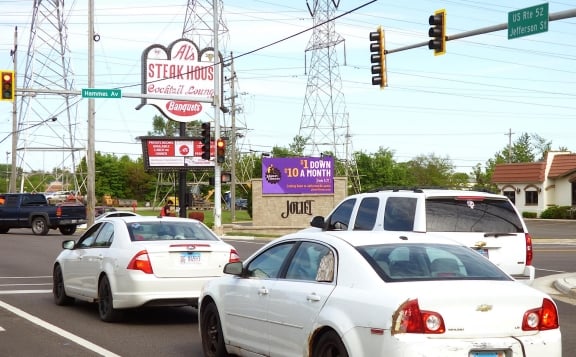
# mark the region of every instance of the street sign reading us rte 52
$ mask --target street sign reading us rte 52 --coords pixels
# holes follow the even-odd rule
[[[549,8],[548,3],[542,4],[514,11],[508,13],[508,39],[512,39],[544,32],[548,32],[549,16]]]
[[[121,90],[119,89],[101,89],[89,88],[85,88],[83,89],[82,90],[82,97],[85,98],[113,98],[113,99],[122,97]]]

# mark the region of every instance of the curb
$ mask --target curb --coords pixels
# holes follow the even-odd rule
[[[576,298],[576,279],[572,273],[571,275],[565,276],[567,277],[560,278],[554,281],[554,287],[559,291],[565,295],[566,295],[572,298]]]

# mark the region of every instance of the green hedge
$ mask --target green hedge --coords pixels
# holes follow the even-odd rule
[[[540,217],[544,219],[572,219],[576,218],[572,212],[571,210],[572,206],[556,206],[556,205],[548,208],[542,212]]]

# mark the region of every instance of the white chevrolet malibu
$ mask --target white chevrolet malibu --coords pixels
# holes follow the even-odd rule
[[[199,327],[205,357],[250,356],[374,357],[378,356],[477,357],[521,357],[561,356],[561,336],[557,308],[550,296],[515,280],[479,253],[448,238],[436,237],[428,233],[347,231],[343,232],[302,232],[291,234],[270,242],[245,261],[227,264],[223,271],[228,274],[207,282],[202,291],[199,306]]]
[[[69,240],[62,242],[63,251],[56,258],[53,268],[53,293],[55,304],[66,305],[73,303],[75,299],[98,303],[98,309],[101,320],[109,322],[116,321],[121,317],[122,309],[146,306],[197,306],[199,296],[203,283],[215,277],[221,276],[225,264],[240,260],[238,253],[232,246],[224,242],[200,221],[185,218],[163,217],[128,216],[100,219],[85,232],[77,241]]]

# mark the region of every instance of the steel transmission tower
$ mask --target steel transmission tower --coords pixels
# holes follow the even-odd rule
[[[20,179],[21,190],[26,179],[48,158],[57,158],[62,161],[55,167],[43,167],[41,171],[52,170],[58,180],[65,185],[61,190],[79,190],[83,182],[78,182],[78,154],[85,149],[76,137],[85,134],[77,120],[78,100],[71,92],[74,88],[74,76],[70,64],[70,51],[67,41],[67,32],[66,15],[63,1],[47,1],[35,0],[33,6],[33,14],[22,85],[17,85],[23,89],[24,94],[18,97],[17,127],[14,131],[12,170],[10,185],[10,192],[17,192],[16,184]],[[43,192],[47,183],[44,179],[33,190]],[[23,170],[22,177],[16,178],[17,166]],[[12,55],[17,56],[15,50]],[[55,122],[50,118],[56,118]]]
[[[305,154],[312,156],[331,155],[335,156],[335,162],[340,162],[344,165],[336,164],[336,175],[346,175],[354,192],[361,192],[357,171],[357,168],[351,152],[351,143],[349,130],[348,113],[346,108],[339,68],[336,46],[345,40],[335,32],[335,21],[331,21],[340,1],[330,0],[313,0],[313,6],[307,4],[314,26],[312,36],[305,51],[311,53],[305,99],[300,126],[299,135],[308,140],[305,149]]]

